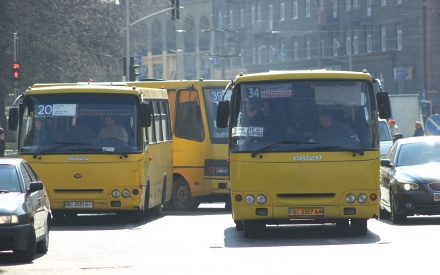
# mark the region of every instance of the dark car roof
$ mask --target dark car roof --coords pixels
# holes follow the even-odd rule
[[[416,143],[421,142],[440,142],[440,136],[423,136],[421,137],[411,137],[399,139],[396,141],[400,144]]]

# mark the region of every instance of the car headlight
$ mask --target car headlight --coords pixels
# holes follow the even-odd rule
[[[350,193],[346,195],[346,199],[345,197],[347,203],[351,203],[350,204],[355,202],[356,198],[356,196],[352,193]]]
[[[14,215],[4,215],[0,216],[0,224],[16,224],[20,221],[19,220],[18,216]]]
[[[417,183],[401,182],[399,183],[401,187],[402,188],[407,191],[414,190],[416,190],[420,188],[418,184]]]
[[[246,195],[245,198],[245,202],[248,204],[253,204],[255,200],[254,196],[249,194],[250,195]]]

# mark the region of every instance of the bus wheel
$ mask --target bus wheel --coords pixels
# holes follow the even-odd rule
[[[231,199],[227,199],[225,202],[225,210],[231,211],[232,209],[232,204]]]
[[[183,211],[187,211],[196,209],[198,207],[198,203],[196,198],[191,196],[191,191],[189,186],[187,182],[184,178],[180,177],[174,181],[173,186],[173,191],[171,201],[173,206],[176,210]]]
[[[243,222],[241,221],[234,221],[236,226],[235,226],[237,231],[243,231]]]
[[[258,221],[243,221],[243,227],[244,237],[247,238],[258,238],[263,236],[265,231],[266,225],[264,222]]]
[[[352,230],[355,235],[366,235],[368,231],[367,223],[367,219],[351,219],[351,224]]]

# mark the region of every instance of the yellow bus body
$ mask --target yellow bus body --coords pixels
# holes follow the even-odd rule
[[[238,230],[245,230],[245,237],[254,237],[261,233],[263,227],[267,224],[314,223],[335,223],[345,227],[351,221],[362,235],[367,233],[366,220],[379,217],[379,197],[380,193],[379,184],[379,148],[373,148],[360,152],[346,150],[322,151],[275,151],[267,150],[252,156],[252,151],[240,151],[240,149],[232,149],[233,135],[232,128],[238,124],[233,124],[230,117],[230,176],[232,211],[232,216]],[[363,81],[372,87],[373,80],[367,72],[345,72],[317,70],[315,71],[275,71],[237,76],[234,83],[230,115],[237,113],[244,99],[236,95],[240,93],[242,87],[264,85],[271,85],[276,86],[277,81],[294,81],[325,81],[356,80]],[[362,193],[368,197],[367,202],[361,203],[357,200],[353,203],[348,203],[345,198],[351,193],[357,197]],[[264,195],[267,200],[263,203],[258,203],[256,198],[260,195]],[[245,200],[248,195],[252,196],[254,201],[250,203]],[[377,108],[375,102],[372,107],[373,112]],[[377,111],[371,115],[374,119],[377,115]],[[373,129],[378,125],[372,124]]]
[[[147,139],[147,134],[143,131],[143,152],[123,154],[114,153],[98,154],[28,154],[19,152],[19,157],[27,160],[32,166],[43,181],[50,197],[52,210],[55,215],[85,213],[104,213],[121,212],[131,214],[135,214],[138,219],[150,209],[160,210],[161,205],[170,200],[172,192],[172,140],[154,143]],[[42,95],[53,94],[54,96],[91,94],[100,94],[104,95],[117,94],[125,95],[130,94],[140,98],[140,102],[159,100],[168,101],[166,90],[160,89],[136,89],[124,87],[92,86],[81,86],[49,84],[42,84],[30,89],[24,94],[24,98],[33,95]],[[93,208],[66,208],[65,202],[93,202]],[[128,189],[130,196],[125,199],[122,195],[117,198],[111,195],[114,190],[121,192]]]
[[[175,183],[179,178],[183,178],[190,188],[190,196],[197,201],[189,207],[185,206],[183,201],[181,206],[174,205],[175,208],[182,210],[189,210],[195,208],[201,202],[229,201],[230,192],[228,183],[229,181],[229,174],[219,175],[210,175],[206,173],[208,160],[220,161],[226,164],[226,160],[228,156],[227,140],[222,144],[212,142],[211,136],[208,128],[209,122],[207,117],[205,96],[202,89],[209,88],[224,89],[230,81],[224,80],[167,80],[163,81],[150,81],[126,82],[127,86],[159,88],[167,89],[170,102],[170,106],[173,124],[173,172]],[[183,90],[188,90],[190,86],[196,91],[199,99],[201,119],[203,124],[204,139],[197,141],[176,136],[176,93]],[[176,189],[180,187],[175,186]]]

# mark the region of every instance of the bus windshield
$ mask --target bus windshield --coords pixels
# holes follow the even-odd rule
[[[111,94],[92,94],[72,93],[70,94],[56,94],[30,95],[26,97],[22,105],[22,117],[19,135],[19,151],[23,154],[104,154],[113,153],[124,154],[142,152],[142,134],[136,118],[137,110],[137,97],[133,95]]]
[[[257,152],[261,150],[266,151],[331,151],[350,150],[356,152],[378,149],[378,134],[370,124],[375,123],[376,114],[372,114],[372,103],[374,99],[373,88],[367,81],[355,80],[318,80],[296,81],[277,80],[269,82],[238,83],[234,90],[233,105],[231,151]]]
[[[223,97],[224,91],[224,87],[210,88],[205,88],[203,89],[205,101],[208,123],[211,139],[214,143],[217,139],[217,141],[227,143],[228,137],[228,128],[217,128],[215,123],[216,118],[218,103]],[[225,100],[230,100],[231,96],[231,90],[228,90],[225,96]]]

